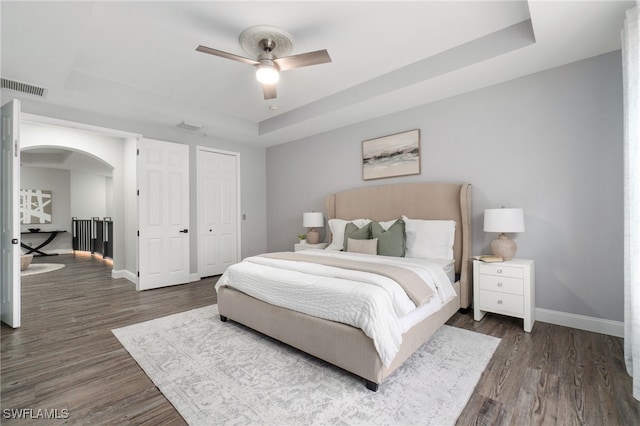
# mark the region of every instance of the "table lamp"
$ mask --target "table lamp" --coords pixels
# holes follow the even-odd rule
[[[501,208],[497,209],[486,209],[484,212],[484,232],[495,232],[500,233],[499,237],[491,242],[492,255],[501,256],[504,260],[508,261],[512,259],[516,252],[517,244],[512,240],[507,237],[506,233],[516,233],[525,231],[523,212],[521,208]]]
[[[315,228],[324,226],[324,218],[322,212],[304,212],[303,215],[303,226],[307,228],[311,228],[307,233],[307,242],[310,244],[316,244],[320,242],[320,234]]]

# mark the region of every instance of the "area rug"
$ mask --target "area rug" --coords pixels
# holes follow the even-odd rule
[[[224,323],[219,320],[217,306],[213,305],[113,330],[112,332],[189,425],[257,424],[266,425],[305,425],[328,424],[353,425],[453,425],[465,406],[500,339],[445,325],[403,365],[381,383],[379,392],[371,392],[364,386],[364,380],[231,321]]]
[[[28,268],[21,272],[22,277],[50,272],[64,268],[66,266],[63,264],[41,263],[31,263]]]

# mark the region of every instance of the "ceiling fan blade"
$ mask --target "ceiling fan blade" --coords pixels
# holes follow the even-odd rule
[[[277,94],[277,85],[275,84],[263,84],[264,99],[267,100],[271,99],[275,99]]]
[[[259,63],[257,61],[237,55],[230,53],[211,48],[201,45],[196,48],[196,52],[197,51],[217,56],[229,59],[252,65],[258,65]]]
[[[327,50],[319,50],[317,51],[311,52],[285,57],[274,59],[274,61],[278,66],[281,71],[313,65],[332,62]]]

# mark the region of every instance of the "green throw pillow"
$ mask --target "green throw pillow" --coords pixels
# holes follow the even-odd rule
[[[348,242],[348,238],[362,240],[366,240],[371,238],[371,222],[359,229],[354,223],[348,223],[345,228],[345,233],[343,250],[346,252],[347,250]]]
[[[406,245],[406,238],[405,223],[402,219],[398,219],[386,232],[378,222],[371,222],[371,230],[372,238],[378,238],[378,255],[401,257],[405,257]]]

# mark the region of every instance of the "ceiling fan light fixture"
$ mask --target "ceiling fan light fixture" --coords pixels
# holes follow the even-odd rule
[[[261,64],[256,66],[256,77],[259,82],[263,84],[276,84],[279,80],[279,73],[278,69],[274,66],[270,64]]]

